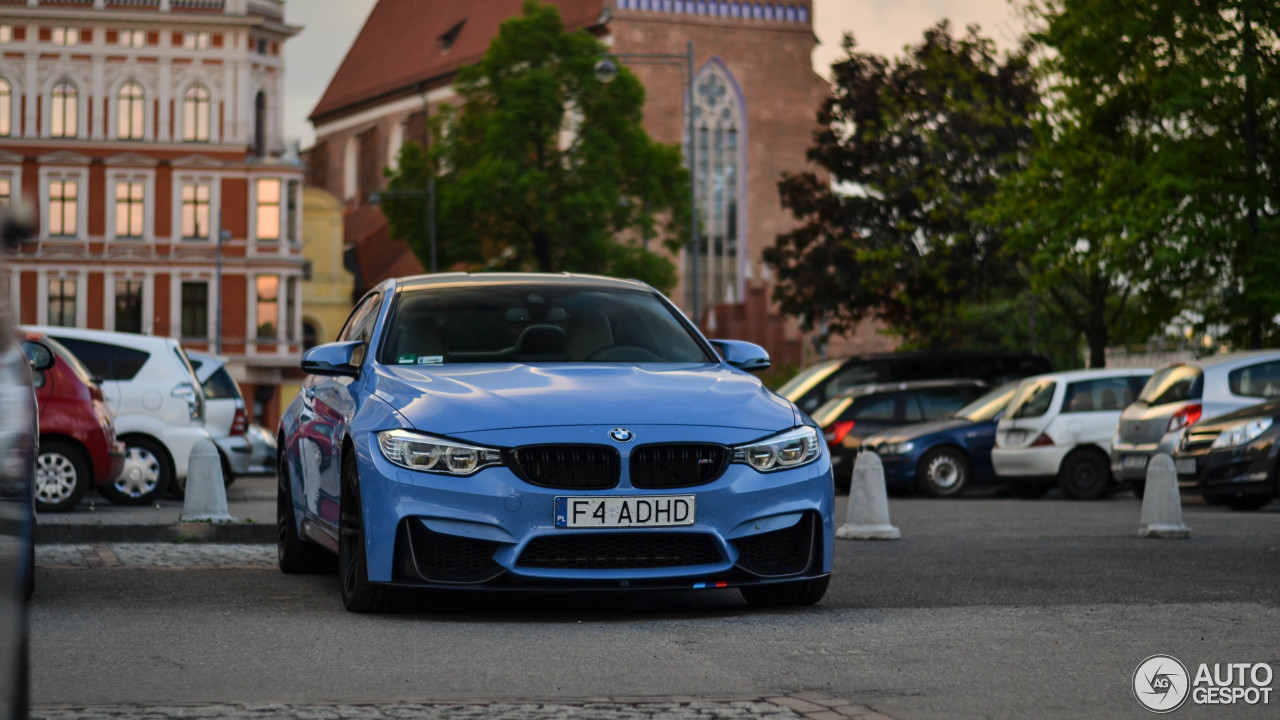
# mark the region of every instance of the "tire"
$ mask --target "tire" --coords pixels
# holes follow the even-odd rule
[[[36,469],[34,490],[36,510],[40,512],[64,512],[77,506],[92,483],[91,470],[82,450],[77,444],[61,439],[49,439],[41,442],[35,465]]]
[[[1235,511],[1250,512],[1259,510],[1269,504],[1273,500],[1271,496],[1256,495],[1238,498],[1227,498],[1223,501],[1231,510]]]
[[[356,453],[349,451],[344,453],[341,482],[339,534],[339,575],[343,605],[348,611],[356,613],[372,613],[385,611],[391,604],[392,588],[368,582],[366,550]]]
[[[972,476],[970,459],[958,448],[943,447],[929,451],[922,458],[917,468],[917,485],[920,490],[929,496],[941,498],[956,497],[963,492]]]
[[[277,496],[277,543],[278,565],[283,574],[308,574],[332,572],[335,566],[335,557],[319,546],[301,539],[298,534],[286,461],[281,453],[277,474],[278,479]]]
[[[1110,468],[1109,459],[1099,452],[1091,450],[1078,450],[1067,456],[1060,468],[1058,476],[1059,484],[1063,492],[1068,498],[1094,500],[1107,496],[1110,488]]]
[[[1053,481],[1035,480],[1033,481],[1011,481],[1008,486],[1011,493],[1016,497],[1023,499],[1039,499],[1044,497],[1053,488]]]
[[[111,482],[99,486],[100,493],[113,503],[124,505],[144,505],[153,502],[173,484],[174,472],[173,462],[168,452],[161,443],[147,436],[132,435],[122,438],[126,445],[126,459],[121,475]]]
[[[740,588],[740,593],[748,604],[757,607],[775,607],[806,606],[816,604],[824,595],[829,585],[830,575],[819,578],[798,581]]]
[[[175,478],[168,488],[168,494],[176,499],[181,500],[185,500],[185,492],[186,478]],[[225,454],[219,448],[219,454],[220,462],[224,483],[224,487],[229,487],[234,481],[230,466],[229,461]]]

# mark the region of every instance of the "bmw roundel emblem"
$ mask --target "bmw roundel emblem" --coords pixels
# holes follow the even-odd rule
[[[610,433],[610,437],[616,441],[622,443],[629,442],[634,438],[634,434],[630,431],[624,428],[615,428]]]

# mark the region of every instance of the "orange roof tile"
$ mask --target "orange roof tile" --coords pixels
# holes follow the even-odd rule
[[[379,0],[309,118],[314,122],[382,97],[413,89],[416,85],[449,75],[459,67],[479,61],[503,21],[520,13],[524,0]],[[603,15],[605,0],[543,0],[558,7],[567,28],[576,29],[594,26]],[[441,38],[461,24],[452,45],[446,53]]]

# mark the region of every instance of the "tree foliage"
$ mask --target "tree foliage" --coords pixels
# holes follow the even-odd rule
[[[801,223],[764,253],[778,280],[775,296],[785,311],[802,316],[810,330],[821,323],[830,333],[848,332],[867,316],[883,321],[911,347],[1026,346],[1026,301],[1018,275],[1018,259],[1006,253],[1004,232],[977,214],[996,191],[998,180],[1022,167],[1034,137],[1027,121],[1038,101],[1027,53],[999,54],[974,26],[958,37],[944,20],[896,60],[857,51],[852,36],[844,37],[845,56],[833,66],[833,93],[818,115],[821,128],[807,157],[829,174],[837,186],[812,171],[787,176],[780,185],[782,201]]]
[[[649,237],[659,231],[673,253],[687,241],[690,181],[679,148],[654,142],[641,127],[644,87],[624,66],[609,84],[595,79],[594,70],[608,50],[584,30],[567,34],[555,7],[527,0],[522,16],[505,21],[480,63],[461,69],[453,86],[461,101],[433,118],[431,151],[407,142],[389,184],[390,189],[424,188],[429,174],[436,176],[441,267],[462,263],[486,269],[593,272],[639,278],[665,290],[676,284],[675,268],[665,256],[643,249],[634,237]],[[428,258],[421,200],[388,198],[385,207],[394,234],[405,238],[420,258]]]

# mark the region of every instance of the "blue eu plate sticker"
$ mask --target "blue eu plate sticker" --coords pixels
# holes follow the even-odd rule
[[[564,497],[555,497],[555,527],[565,527],[567,524],[567,506],[568,498]]]

